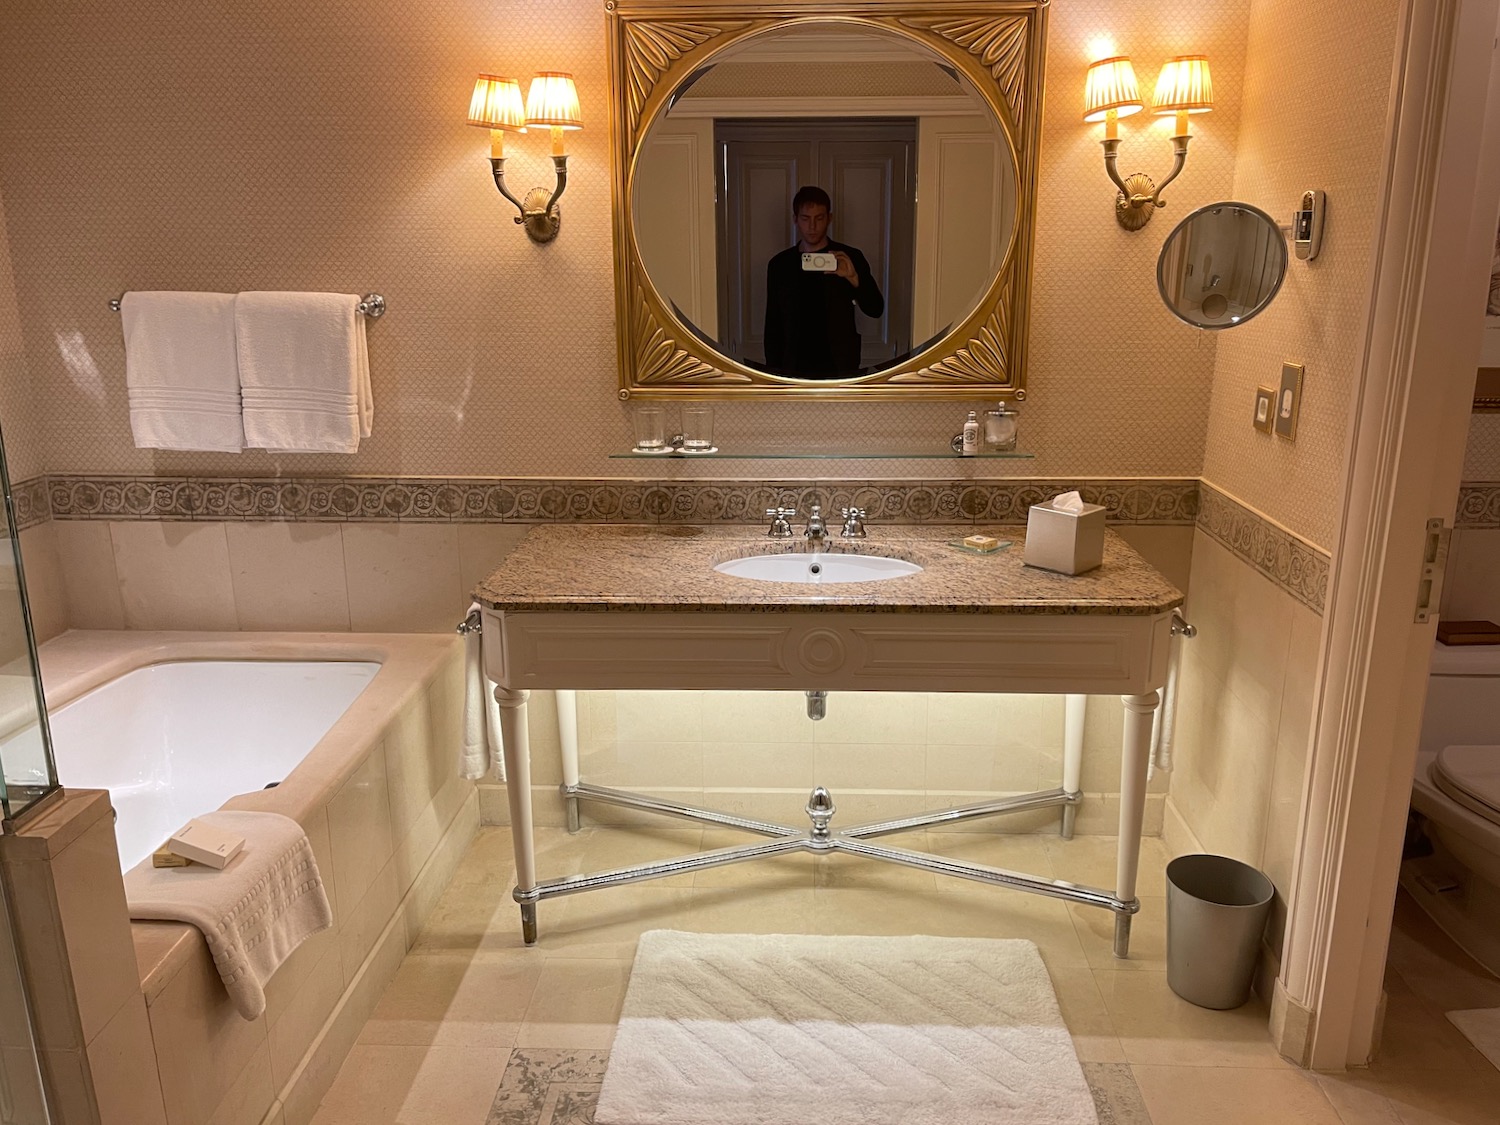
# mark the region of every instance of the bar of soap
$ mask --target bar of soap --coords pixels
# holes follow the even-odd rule
[[[970,549],[983,552],[995,551],[999,546],[999,541],[995,538],[977,534],[965,537],[963,541],[964,546]]]
[[[152,865],[156,868],[175,868],[188,866],[193,862],[186,857],[177,855],[168,850],[168,845],[164,844],[152,853]]]

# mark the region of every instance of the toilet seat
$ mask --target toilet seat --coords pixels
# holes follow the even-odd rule
[[[1433,761],[1429,774],[1432,781],[1446,796],[1493,824],[1500,825],[1500,745],[1459,745],[1442,748]]]

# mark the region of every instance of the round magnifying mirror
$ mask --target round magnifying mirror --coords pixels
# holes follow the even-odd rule
[[[1204,206],[1185,217],[1168,236],[1161,250],[1157,270],[1158,289],[1167,308],[1180,319],[1198,328],[1217,330],[1238,326],[1261,312],[1274,299],[1284,279],[1288,262],[1286,241],[1276,222],[1261,209],[1241,202],[1227,201]]]

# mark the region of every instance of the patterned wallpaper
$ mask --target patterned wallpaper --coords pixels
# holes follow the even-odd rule
[[[1475,413],[1471,418],[1463,475],[1464,482],[1500,482],[1500,413]]]
[[[1293,261],[1280,296],[1263,315],[1219,339],[1203,476],[1325,549],[1334,542],[1348,422],[1366,322],[1373,240],[1383,156],[1380,135],[1389,101],[1399,0],[1334,0],[1310,5],[1300,0],[1253,0],[1245,81],[1247,110],[1241,125],[1233,195],[1280,217],[1288,216],[1303,190],[1316,187],[1328,192],[1329,217],[1319,259],[1309,263]],[[1296,443],[1256,432],[1250,423],[1256,386],[1277,386],[1283,360],[1303,363],[1306,371]],[[1339,70],[1336,86],[1329,86],[1330,64]]]
[[[299,4],[285,0],[226,6],[146,0],[125,7],[100,0],[11,0],[0,45],[0,190],[6,202],[18,304],[42,418],[46,472],[224,476],[462,475],[564,477],[640,476],[641,463],[605,460],[628,442],[628,417],[616,397],[604,14],[596,0]],[[1070,1],[1051,7],[1032,329],[1033,355],[1021,439],[1037,460],[1002,464],[1008,476],[1197,476],[1202,465],[1216,341],[1171,319],[1156,298],[1153,262],[1174,218],[1231,190],[1250,0]],[[381,290],[392,311],[369,331],[376,407],[375,434],[357,455],[189,454],[134,450],[128,434],[119,321],[105,302],[130,288]],[[1192,158],[1154,223],[1133,236],[1117,228],[1095,127],[1079,121],[1089,42],[1105,34],[1134,56],[1145,87],[1167,56],[1198,50],[1213,58],[1217,111],[1195,119]],[[521,74],[552,67],[574,70],[588,126],[570,139],[571,176],[559,240],[536,247],[517,231],[487,172],[487,137],[462,123],[473,76],[481,70]],[[967,406],[775,402],[720,408],[719,444],[941,442],[957,430]],[[1139,117],[1122,124],[1122,169],[1162,176],[1171,163],[1165,125]],[[510,146],[511,181],[525,186],[551,176],[544,139],[527,137]],[[778,475],[868,479],[868,462],[781,462]],[[952,475],[952,462],[888,462],[885,479]],[[699,462],[654,470],[672,478],[728,476],[744,470]]]
[[[3,197],[0,197],[0,429],[3,433],[8,467],[12,480],[17,482],[36,476],[44,469],[42,437],[29,378],[7,237]]]

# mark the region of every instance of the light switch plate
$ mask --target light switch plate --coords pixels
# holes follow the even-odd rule
[[[1252,419],[1255,429],[1266,434],[1272,433],[1276,406],[1277,392],[1272,388],[1261,386],[1256,389],[1254,413]]]
[[[1274,433],[1288,440],[1295,440],[1299,416],[1304,368],[1301,364],[1283,363],[1279,390],[1277,395],[1274,419]]]

